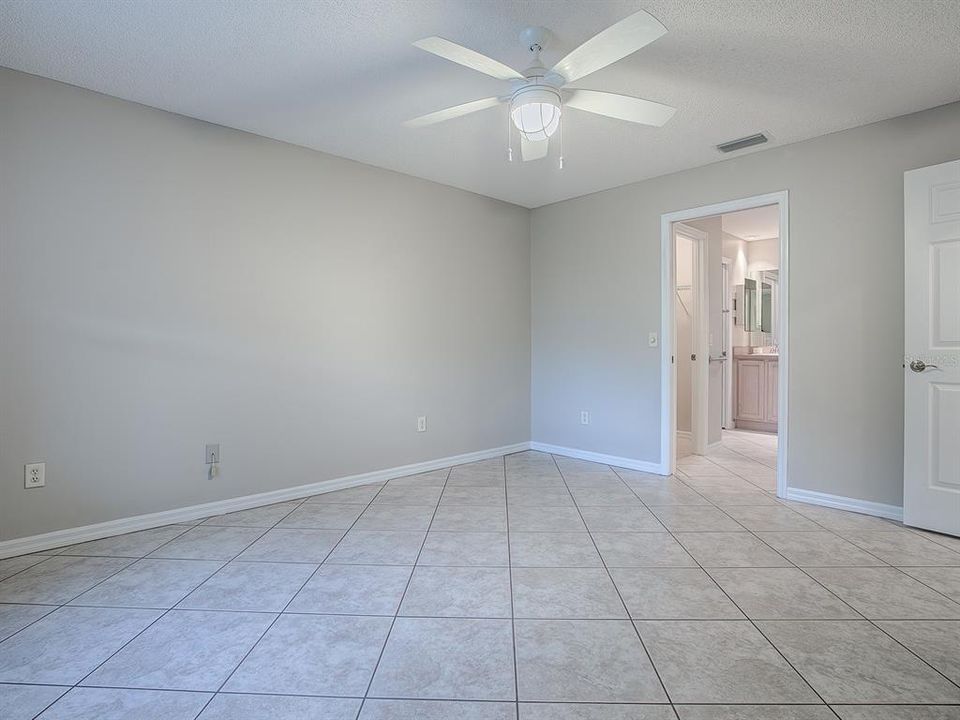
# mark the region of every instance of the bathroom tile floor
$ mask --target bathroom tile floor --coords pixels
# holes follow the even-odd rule
[[[31,556],[0,560],[0,719],[51,718],[398,720],[668,720],[960,719],[960,540],[911,530],[891,521],[775,499],[775,439],[731,432],[709,457],[685,456],[670,479],[542,453],[528,452],[143,532],[100,540]]]

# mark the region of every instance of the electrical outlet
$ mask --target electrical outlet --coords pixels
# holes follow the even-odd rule
[[[45,463],[32,463],[24,465],[24,486],[26,489],[44,487],[45,485]]]
[[[221,459],[220,452],[220,447],[219,442],[215,444],[207,444],[205,454],[206,460],[206,464],[210,465],[219,463]]]
[[[426,423],[426,416],[419,416],[417,419],[417,432],[425,432],[427,428]]]
[[[648,347],[657,347],[659,343],[658,338],[658,334],[655,332],[649,332],[648,335]]]
[[[590,425],[590,415],[589,411],[581,411],[580,416],[580,423],[583,425]]]

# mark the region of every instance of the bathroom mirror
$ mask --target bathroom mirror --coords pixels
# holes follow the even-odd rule
[[[760,283],[760,303],[759,307],[760,313],[760,330],[765,333],[773,333],[774,329],[773,318],[772,314],[773,310],[773,288],[771,283],[764,281]]]
[[[755,332],[759,331],[758,318],[759,320],[758,305],[758,284],[756,280],[752,278],[745,278],[743,288],[743,328],[745,332]]]
[[[763,333],[764,337],[756,339],[757,343],[750,344],[771,345],[777,345],[776,335],[778,322],[778,296],[779,274],[777,269],[753,271],[750,278],[745,279],[744,285],[745,307],[748,313],[744,329],[750,332]]]

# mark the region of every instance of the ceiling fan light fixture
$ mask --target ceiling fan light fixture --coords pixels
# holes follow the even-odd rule
[[[510,115],[515,126],[528,141],[545,141],[555,133],[560,123],[561,111],[561,98],[559,92],[549,86],[528,86],[516,92],[511,100]]]
[[[666,33],[666,28],[646,11],[637,11],[600,32],[570,52],[550,69],[545,68],[539,57],[552,35],[547,29],[540,27],[527,28],[521,35],[522,43],[532,53],[531,64],[522,73],[474,50],[436,35],[416,41],[415,46],[435,55],[510,84],[510,93],[475,100],[413,118],[404,123],[409,127],[423,127],[508,103],[506,148],[508,161],[513,161],[514,126],[520,133],[520,156],[524,162],[540,160],[549,155],[551,137],[556,136],[558,148],[555,153],[559,168],[563,168],[563,123],[561,116],[565,107],[636,124],[658,127],[664,125],[675,112],[675,108],[642,98],[567,86],[638,51]]]

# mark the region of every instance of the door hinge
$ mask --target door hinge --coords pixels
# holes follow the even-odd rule
[[[696,354],[691,354],[691,361],[696,361]]]

